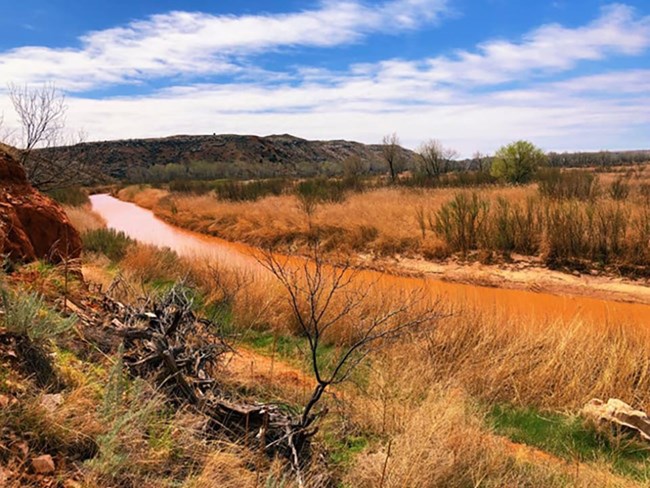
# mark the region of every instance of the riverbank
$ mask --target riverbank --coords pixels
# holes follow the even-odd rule
[[[346,248],[329,254],[332,260],[349,259],[355,267],[403,276],[427,277],[452,283],[460,283],[507,289],[532,291],[557,295],[589,297],[594,299],[646,304],[650,304],[650,280],[642,278],[634,279],[617,274],[611,269],[593,269],[581,273],[570,269],[558,270],[547,267],[541,258],[513,254],[492,264],[482,262],[477,255],[463,259],[457,256],[425,259],[421,254],[414,252],[400,252],[400,245],[392,254],[372,253]],[[271,245],[278,251],[286,254],[305,255],[306,248],[298,243],[307,241],[299,236],[306,231],[304,217],[295,227],[290,240],[280,239],[268,241],[260,237],[257,227],[250,225],[243,231],[233,233],[234,214],[243,215],[251,204],[233,204],[223,203],[223,215],[209,219],[210,212],[215,212],[213,207],[196,205],[196,196],[181,200],[173,198],[166,190],[147,189],[138,192],[124,191],[118,193],[118,197],[152,211],[159,218],[173,225],[202,234],[222,238],[227,241],[244,243],[253,246]],[[247,214],[246,219],[257,222],[259,227],[262,221],[270,228],[280,226],[289,227],[288,223],[276,223],[271,216],[275,211],[280,216],[277,221],[291,215],[288,202],[273,197],[264,201],[270,206],[269,215],[263,218]],[[520,188],[511,190],[511,198],[521,199],[530,189]],[[205,208],[192,218],[188,217],[189,207]],[[406,243],[418,237],[403,237],[399,238]],[[401,225],[396,224],[395,232],[404,232]],[[173,204],[178,208],[175,212],[170,209]],[[322,215],[322,220],[329,220],[328,215]],[[435,243],[435,239],[429,235],[430,240]]]

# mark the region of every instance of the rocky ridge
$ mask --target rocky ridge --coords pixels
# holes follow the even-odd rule
[[[45,259],[55,263],[68,258],[76,258],[80,256],[82,244],[79,234],[72,226],[62,207],[50,198],[36,191],[29,183],[24,172],[17,159],[17,152],[8,146],[0,145],[0,254],[14,260],[28,262],[37,259]]]

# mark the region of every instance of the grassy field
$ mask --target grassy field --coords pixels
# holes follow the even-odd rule
[[[645,486],[650,480],[646,447],[629,438],[597,430],[578,415],[582,406],[593,397],[618,397],[640,408],[650,409],[650,338],[646,329],[616,322],[596,324],[567,320],[523,322],[499,313],[439,304],[440,318],[374,352],[349,381],[330,389],[322,401],[329,410],[315,439],[319,462],[308,474],[308,486],[321,486],[323,472],[335,484],[352,487],[453,486]],[[116,352],[101,356],[75,338],[72,328],[48,338],[57,371],[66,378],[62,408],[53,413],[39,406],[43,391],[3,363],[1,393],[18,400],[1,422],[6,432],[31,430],[39,441],[29,440],[31,449],[57,453],[57,459],[76,461],[76,478],[85,486],[252,486],[294,486],[294,478],[279,460],[267,460],[245,443],[204,439],[196,432],[191,412],[175,411],[145,385],[126,378],[122,401],[113,404]],[[70,216],[84,231],[86,246],[83,268],[85,278],[106,286],[118,273],[131,284],[120,297],[127,303],[146,291],[164,290],[180,278],[195,290],[197,312],[216,319],[238,350],[247,351],[242,365],[224,365],[222,387],[246,399],[278,402],[298,412],[307,400],[314,380],[305,340],[298,332],[285,288],[267,279],[257,279],[212,263],[181,258],[170,252],[139,244],[88,222],[99,222],[83,208]],[[378,290],[365,296],[363,306],[344,317],[329,333],[318,352],[323,366],[336,359],[350,341],[350,332],[366,314],[386,310],[387,297]],[[60,269],[32,264],[3,279],[7,288],[25,293],[45,293],[44,308],[51,311],[61,291]],[[80,454],[79,439],[92,439],[98,449],[87,459]],[[329,313],[335,314],[342,304],[336,300]],[[76,295],[84,293],[77,283],[71,288]]]
[[[517,255],[540,259],[549,266],[583,270],[596,268],[634,276],[647,275],[650,264],[650,175],[642,165],[620,173],[596,173],[578,170],[560,171],[547,170],[534,184],[513,187],[493,185],[471,188],[414,188],[405,186],[372,188],[361,191],[345,190],[333,200],[309,192],[267,196],[248,201],[235,201],[215,193],[195,194],[140,186],[127,187],[118,193],[121,198],[153,210],[159,217],[184,228],[262,247],[271,247],[287,252],[304,252],[315,237],[328,252],[347,255],[366,254],[377,256],[403,255],[434,260],[453,258],[498,263]]]
[[[579,413],[591,398],[619,398],[639,409],[650,410],[650,333],[645,326],[626,323],[621,318],[592,322],[565,315],[552,319],[514,317],[498,306],[478,309],[468,304],[413,299],[414,295],[372,284],[352,273],[349,288],[330,295],[323,291],[310,302],[309,287],[333,282],[332,268],[323,268],[323,275],[308,275],[312,267],[285,268],[295,284],[296,301],[274,274],[253,274],[212,261],[179,257],[173,251],[142,245],[110,229],[81,199],[65,209],[83,238],[85,249],[81,264],[84,280],[106,289],[118,275],[124,284],[113,293],[126,304],[164,292],[180,281],[192,294],[196,313],[215,322],[237,351],[216,372],[221,393],[248,402],[270,402],[298,415],[308,403],[317,380],[314,363],[322,376],[331,373],[347,350],[375,324],[405,323],[431,310],[426,321],[390,339],[381,339],[345,382],[329,386],[318,406],[328,412],[319,419],[310,466],[304,466],[305,486],[378,487],[437,486],[538,487],[646,486],[650,483],[649,446],[626,434],[596,427]],[[132,378],[123,371],[117,342],[99,330],[86,330],[63,310],[61,296],[80,302],[91,296],[80,275],[64,277],[65,268],[35,262],[0,277],[3,293],[0,335],[9,332],[32,342],[49,381],[28,373],[10,342],[0,342],[0,401],[7,406],[0,420],[0,474],[20,486],[51,482],[52,478],[35,475],[28,465],[31,455],[52,454],[57,466],[56,478],[82,486],[297,487],[296,476],[282,458],[269,459],[245,439],[203,435],[200,416],[188,409],[175,407],[147,382]],[[508,254],[485,236],[494,234],[503,220],[503,200],[512,208],[533,208],[536,220],[567,208],[573,221],[605,214],[610,207],[626,213],[626,226],[617,244],[610,238],[603,249],[618,245],[616,265],[642,266],[630,252],[646,208],[643,177],[618,183],[619,174],[601,175],[597,196],[593,179],[586,184],[584,175],[561,177],[561,183],[538,183],[520,187],[491,186],[475,190],[390,188],[350,191],[338,202],[319,199],[310,213],[301,195],[284,194],[236,203],[210,194],[199,196],[143,187],[126,188],[121,195],[180,225],[231,239],[301,251],[315,232],[323,239],[325,253],[411,253],[437,259],[454,256],[477,260],[482,252]],[[451,238],[444,233],[443,216],[473,202],[488,209],[481,227]],[[327,326],[313,355],[300,318],[320,315]],[[533,223],[541,228],[529,252],[547,257],[555,236],[549,236],[549,220]],[[580,247],[571,260],[596,265],[593,248]],[[47,407],[52,390],[59,394],[56,408]],[[594,240],[587,225],[579,238]],[[624,200],[617,192],[630,181]],[[514,246],[524,245],[515,230]]]

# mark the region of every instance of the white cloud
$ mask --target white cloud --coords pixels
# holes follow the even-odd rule
[[[599,61],[613,56],[642,54],[650,47],[650,17],[639,17],[630,7],[615,5],[605,8],[596,20],[576,29],[547,24],[523,36],[520,41],[492,40],[479,44],[475,50],[458,52],[455,56],[410,61],[393,59],[374,64],[358,64],[339,74],[306,65],[291,72],[265,73],[263,77],[218,84],[190,84],[170,87],[148,95],[97,100],[78,96],[69,97],[69,127],[85,127],[91,139],[151,137],[182,133],[289,133],[312,139],[345,138],[376,144],[384,134],[396,131],[410,148],[433,136],[469,155],[476,149],[488,152],[516,138],[529,138],[549,150],[647,147],[650,128],[650,70],[609,71],[557,81],[558,72],[566,76],[582,61]],[[390,31],[398,6],[400,29],[414,28],[419,22],[435,20],[446,2],[430,0],[395,0],[370,8],[365,3],[338,0],[322,3],[322,9],[278,16],[217,17],[177,12],[86,36],[81,50],[55,51],[24,47],[9,68],[32,77],[41,76],[28,60],[62,56],[45,74],[76,86],[93,86],[99,83],[120,83],[179,73],[195,75],[211,70],[239,72],[238,56],[264,50],[296,46],[329,46],[352,42],[372,31]],[[518,80],[524,88],[505,88],[499,84]],[[11,114],[6,100],[0,97],[0,113]],[[6,55],[0,54],[0,78],[6,66]]]
[[[618,3],[603,8],[600,17],[586,26],[572,29],[555,24],[545,25],[525,35],[521,43],[502,40],[491,40],[478,45],[475,51],[460,50],[452,57],[443,56],[412,62],[387,61],[373,67],[363,67],[379,76],[401,75],[443,84],[492,85],[519,79],[525,75],[559,72],[574,68],[579,62],[601,60],[610,55],[635,55],[644,52],[650,45],[650,16],[638,17],[633,8]]]
[[[177,11],[155,16],[120,27],[89,33],[81,38],[81,49],[57,49],[42,47],[23,47],[0,53],[0,79],[21,83],[56,82],[59,87],[69,90],[83,90],[98,86],[180,75],[233,74],[243,70],[236,60],[237,56],[287,47],[304,46],[332,47],[357,41],[371,32],[397,31],[415,28],[423,23],[436,21],[446,8],[446,0],[391,0],[372,6],[353,0],[328,0],[318,9],[286,14],[229,16]]]
[[[476,94],[460,90],[422,92],[417,85],[381,83],[357,80],[340,86],[267,87],[260,85],[208,85],[168,89],[149,96],[98,100],[82,98],[68,98],[70,128],[85,127],[91,139],[154,137],[174,134],[237,133],[269,134],[288,133],[311,139],[343,138],[378,144],[383,134],[397,131],[407,146],[415,147],[423,140],[434,137],[458,149],[467,157],[476,149],[489,153],[502,144],[518,138],[529,138],[549,150],[647,147],[648,141],[634,135],[634,131],[650,127],[650,91],[593,98],[589,93],[570,92],[554,81],[525,89]],[[582,77],[563,82],[581,85]],[[624,79],[635,73],[618,74]],[[409,102],[417,96],[420,101],[415,104]]]

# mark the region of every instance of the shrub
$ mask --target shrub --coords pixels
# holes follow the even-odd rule
[[[89,198],[87,193],[79,187],[69,187],[67,188],[55,189],[46,193],[52,198],[63,205],[68,205],[72,207],[78,207],[83,205],[89,203]]]
[[[27,338],[34,343],[40,344],[52,340],[70,330],[76,321],[76,317],[63,318],[46,307],[42,296],[34,293],[25,293],[18,296],[10,290],[2,289],[0,295],[4,312],[3,325],[10,333]]]
[[[639,186],[639,194],[645,206],[646,205],[650,205],[650,183],[641,183]]]
[[[539,192],[542,196],[554,199],[573,199],[586,200],[596,198],[598,191],[598,178],[592,173],[580,170],[572,170],[563,172],[558,168],[548,168],[538,172],[538,186]]]
[[[278,196],[285,192],[290,184],[289,180],[281,179],[270,179],[266,180],[258,180],[250,182],[232,181],[227,181],[219,183],[215,189],[217,194],[220,199],[234,201],[254,201],[266,196],[273,195]]]
[[[609,189],[609,193],[612,199],[617,200],[623,200],[627,198],[630,192],[630,187],[629,182],[627,177],[620,176],[611,183],[611,185]]]
[[[549,264],[565,264],[586,255],[588,248],[588,244],[586,240],[586,232],[587,224],[584,214],[576,202],[549,205],[546,209],[546,227],[545,232],[547,251],[546,259]]]
[[[410,176],[400,180],[400,184],[410,187],[436,188],[473,187],[491,185],[496,183],[497,179],[487,172],[481,171],[457,171],[443,174],[437,177],[432,177],[426,174],[417,172]]]
[[[531,179],[538,167],[546,164],[547,160],[546,155],[538,148],[528,141],[517,141],[502,147],[495,154],[491,169],[492,176],[506,182],[517,184],[525,183]]]
[[[137,278],[146,282],[153,282],[158,285],[165,284],[171,279],[180,279],[183,275],[187,273],[187,269],[174,251],[168,248],[160,248],[149,245],[137,245],[128,247],[122,261],[123,267],[131,273]]]
[[[85,251],[101,253],[105,255],[114,262],[121,260],[125,256],[128,249],[135,241],[127,236],[124,232],[119,232],[113,229],[101,228],[86,232],[82,237]]]
[[[42,296],[34,293],[24,293],[18,296],[13,292],[3,288],[0,292],[4,314],[3,324],[7,331],[16,336],[16,350],[21,361],[21,366],[28,375],[33,376],[37,384],[41,387],[48,387],[60,384],[49,353],[50,347],[50,341],[68,332],[75,325],[76,317],[63,318],[46,307]]]
[[[599,205],[587,207],[586,212],[589,225],[589,233],[588,240],[590,248],[589,257],[594,260],[603,263],[607,263],[620,256],[627,226],[627,222],[629,215],[618,205]]]
[[[208,193],[213,190],[213,185],[207,181],[189,180],[177,180],[169,183],[169,190],[173,192],[190,193],[200,195]]]
[[[103,401],[99,413],[107,430],[97,438],[98,455],[86,463],[91,472],[91,480],[98,484],[114,486],[123,485],[120,481],[151,477],[157,470],[161,470],[171,457],[164,449],[160,452],[155,451],[154,435],[159,431],[170,431],[170,421],[164,413],[164,402],[162,397],[151,390],[143,380],[130,381],[123,367],[122,349],[117,356],[104,392]]]
[[[465,193],[457,193],[450,202],[445,203],[436,213],[435,224],[432,229],[444,239],[448,247],[454,252],[460,251],[464,254],[472,249],[476,249],[489,211],[489,202],[481,198],[474,192],[470,197]]]
[[[300,199],[311,199],[317,202],[322,202],[339,203],[345,200],[345,192],[350,189],[346,185],[344,181],[338,180],[331,180],[324,178],[317,178],[315,179],[305,180],[297,185],[296,192]]]

